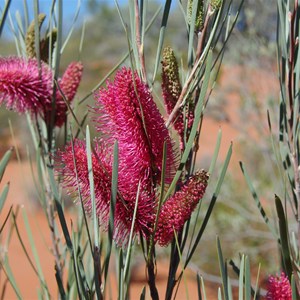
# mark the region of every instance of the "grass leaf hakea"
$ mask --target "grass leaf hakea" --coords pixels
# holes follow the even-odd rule
[[[176,171],[177,155],[174,147],[174,143],[170,137],[168,130],[148,88],[138,76],[136,72],[124,67],[116,73],[114,81],[107,81],[107,88],[101,88],[95,95],[96,104],[93,110],[95,116],[93,120],[100,137],[96,139],[93,156],[93,166],[97,212],[102,229],[107,229],[108,221],[114,140],[118,140],[119,147],[118,192],[115,214],[114,239],[118,245],[127,245],[134,209],[139,183],[141,187],[138,197],[138,205],[136,215],[134,231],[135,234],[141,233],[147,240],[153,231],[158,203],[157,186],[160,182],[162,167],[164,142],[167,146],[167,161],[165,183],[170,183]],[[58,172],[63,175],[63,182],[66,187],[76,187],[77,180],[84,197],[84,208],[90,214],[92,205],[89,196],[88,174],[87,161],[84,143],[80,141],[75,141],[72,154],[72,148],[69,144],[63,151],[58,151]],[[172,224],[171,239],[173,235],[173,229],[180,230],[184,223],[189,217],[205,190],[207,183],[207,178],[203,171],[196,175],[178,192],[162,206],[162,216],[159,225],[164,226],[168,216],[179,217],[177,224]],[[162,229],[157,233],[157,239],[161,245],[166,245],[169,241],[163,240]]]
[[[53,72],[46,63],[42,62],[40,69],[36,58],[27,59],[16,57],[8,57],[6,58],[0,58],[0,104],[5,103],[8,108],[20,113],[29,112],[35,116],[39,116],[43,118],[46,123],[49,125],[51,113],[53,109],[52,103],[53,93]],[[81,62],[72,62],[67,68],[63,76],[58,82],[67,101],[71,102],[75,95],[81,79],[83,68]],[[66,119],[67,106],[60,91],[56,91],[55,111],[55,117],[54,124],[60,128]]]

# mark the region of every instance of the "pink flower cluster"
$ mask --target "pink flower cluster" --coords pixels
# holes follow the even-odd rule
[[[5,103],[8,109],[11,109],[21,113],[28,111],[35,115],[40,115],[48,125],[51,121],[51,115],[54,114],[54,125],[61,127],[64,123],[66,118],[67,106],[63,98],[63,96],[70,102],[73,100],[81,80],[83,65],[79,62],[74,62],[69,65],[62,77],[57,81],[63,94],[58,89],[55,94],[55,101],[52,105],[53,97],[53,75],[52,71],[46,63],[42,62],[40,68],[36,59],[29,59],[14,57],[0,58],[0,104]]]
[[[143,83],[137,74],[126,68],[122,68],[117,73],[113,82],[107,81],[107,87],[99,90],[95,95],[96,104],[93,110],[95,116],[94,121],[100,136],[96,141],[92,157],[94,177],[97,212],[101,226],[106,230],[108,223],[113,153],[114,142],[118,140],[119,150],[118,183],[118,194],[115,212],[114,239],[118,245],[126,245],[131,227],[136,198],[138,202],[134,230],[135,234],[142,234],[145,238],[149,238],[153,231],[157,208],[157,187],[160,183],[161,179],[164,143],[166,146],[166,154],[167,158],[165,182],[170,183],[176,170],[177,156],[173,142],[148,87]],[[158,229],[154,239],[161,245],[166,246],[174,236],[174,231],[180,231],[205,192],[207,184],[207,175],[203,170],[190,179],[183,188],[163,204],[158,224]],[[71,191],[79,184],[84,200],[84,207],[87,212],[91,212],[91,205],[85,144],[81,141],[75,140],[72,145],[68,145],[64,150],[58,153],[59,171],[63,176],[64,184]],[[167,222],[169,227],[163,233]]]
[[[266,299],[269,300],[291,300],[292,298],[292,292],[289,280],[287,276],[286,276],[284,272],[283,272],[279,275],[273,276],[269,276],[268,283]]]
[[[166,245],[172,240],[174,235],[174,231],[179,232],[183,225],[190,217],[192,212],[196,207],[199,201],[203,196],[207,187],[208,175],[203,169],[202,171],[198,172],[188,180],[186,184],[172,197],[167,200],[163,206],[161,211],[159,220],[158,225],[158,229],[155,236],[158,243],[162,246]]]

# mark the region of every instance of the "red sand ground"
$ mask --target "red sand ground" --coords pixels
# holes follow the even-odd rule
[[[257,121],[257,114],[251,114],[251,122],[244,120],[240,113],[241,107],[249,104],[252,99],[243,97],[254,95],[260,104],[264,103],[269,95],[277,98],[278,92],[275,70],[271,71],[239,66],[229,67],[224,66],[222,70],[222,76],[216,92],[212,94],[211,104],[220,108],[214,110],[219,116],[219,122],[214,115],[204,118],[199,155],[199,161],[203,161],[210,156],[214,148],[218,132],[221,128],[223,134],[222,145],[220,153],[220,161],[224,160],[228,147],[232,141],[234,145],[234,152],[230,168],[236,168],[240,157],[239,148],[239,140],[246,135],[253,141],[257,142],[261,133],[257,131],[254,125]],[[54,299],[56,298],[56,284],[54,276],[54,260],[49,250],[51,243],[49,229],[45,217],[41,211],[36,209],[36,205],[32,200],[33,185],[30,173],[29,162],[24,162],[21,166],[15,161],[10,161],[0,188],[9,180],[11,185],[7,201],[0,217],[0,224],[2,224],[10,205],[21,205],[21,210],[25,210],[28,216],[35,243],[40,256],[41,264],[45,277]],[[37,299],[38,280],[24,255],[22,248],[14,232],[8,249],[0,249],[9,252],[9,262],[24,299]],[[137,299],[145,282],[145,268],[141,266],[134,270],[134,279],[131,286],[131,299]],[[158,288],[162,297],[165,287],[165,282],[167,274],[167,264],[159,261],[158,268]],[[195,276],[188,272],[187,276],[189,299],[196,299],[196,289]],[[20,210],[18,218],[18,223],[21,235],[27,248],[32,256]],[[208,284],[207,289],[208,299],[217,299],[217,286]],[[6,287],[5,299],[17,299],[9,283]],[[177,299],[186,299],[186,290],[182,282]],[[5,281],[5,275],[0,271],[0,289]],[[1,238],[1,243],[5,245],[6,233]],[[68,215],[67,219],[69,226],[72,216]],[[266,120],[264,116],[264,124],[266,128]],[[210,111],[210,103],[207,110]]]

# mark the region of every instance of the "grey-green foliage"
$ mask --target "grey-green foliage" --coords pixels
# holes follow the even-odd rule
[[[7,150],[3,156],[0,161],[0,184],[2,180],[5,170],[7,166],[13,150],[11,149],[9,150]],[[9,183],[6,183],[6,184],[0,192],[0,214],[6,200],[9,188]],[[0,226],[2,226],[1,223]]]
[[[0,26],[0,37],[2,33],[2,32],[7,16],[11,2],[11,0],[7,0],[9,1],[6,1],[2,9],[1,9]]]
[[[275,226],[270,222],[270,214],[265,210],[264,206],[260,200],[250,177],[246,170],[245,166],[241,163],[241,168],[246,180],[251,193],[265,222],[270,229],[278,245],[279,259],[279,263],[272,268],[276,270],[282,270],[288,277],[293,289],[293,299],[297,298],[296,294],[299,293],[300,276],[298,267],[299,263],[299,240],[296,240],[294,230],[299,236],[299,218],[300,190],[299,167],[300,163],[299,140],[299,93],[300,89],[299,84],[300,73],[299,62],[300,53],[298,45],[299,25],[300,16],[299,11],[299,2],[295,1],[293,4],[285,0],[277,0],[278,13],[277,24],[277,37],[276,41],[278,64],[278,74],[280,94],[276,112],[277,116],[273,116],[274,111],[268,112],[267,117],[268,125],[273,149],[277,164],[279,176],[273,181],[274,191],[277,186],[281,187],[278,192],[272,196],[272,203],[276,213]],[[278,122],[274,124],[274,119]]]

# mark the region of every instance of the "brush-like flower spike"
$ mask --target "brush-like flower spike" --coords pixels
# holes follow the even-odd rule
[[[37,114],[43,110],[47,106],[51,105],[52,81],[52,71],[45,63],[41,63],[41,69],[39,70],[37,59],[31,59],[27,60],[23,58],[11,57],[6,58],[0,58],[0,104],[5,103],[8,109],[12,109],[20,113],[27,111],[29,111],[34,114]]]
[[[222,4],[222,0],[210,0],[210,4],[213,10],[218,10],[220,8]]]
[[[118,184],[121,184],[119,189],[122,198],[118,198],[117,200],[115,212],[115,224],[114,239],[118,245],[127,245],[132,223],[136,199],[137,197],[137,191],[135,191],[134,187],[127,186],[126,189],[123,179],[119,180]],[[150,237],[155,219],[155,208],[156,204],[155,199],[155,194],[150,184],[149,178],[141,178],[140,191],[138,195],[138,202],[133,234],[141,233],[146,239]],[[128,179],[128,177],[124,179]]]
[[[53,73],[46,63],[42,62],[40,70],[37,59],[27,59],[16,57],[9,57],[7,58],[0,58],[0,104],[5,103],[8,109],[12,109],[20,113],[28,111],[35,115],[40,115],[44,120],[46,124],[50,124],[51,120],[53,87]],[[81,62],[73,62],[67,68],[62,78],[58,80],[61,89],[67,101],[71,102],[73,100],[81,79],[83,67]],[[56,91],[56,97],[54,123],[55,126],[61,127],[64,123],[66,119],[67,106],[60,91]]]
[[[33,20],[29,26],[27,30],[26,37],[25,36],[26,53],[29,58],[34,58],[36,57],[35,40],[35,21]],[[42,13],[38,15],[38,26],[40,29],[46,17],[46,15]]]
[[[167,169],[165,181],[170,182],[176,169],[175,168],[176,156],[173,149],[173,143],[165,126],[164,121],[155,104],[149,89],[142,81],[137,74],[126,68],[122,68],[117,73],[113,82],[107,82],[107,88],[100,89],[95,96],[97,106],[94,110],[96,114],[95,119],[98,131],[102,133],[103,140],[108,148],[108,152],[112,154],[112,147],[115,140],[117,140],[119,145],[119,176],[118,187],[123,199],[116,204],[116,225],[115,240],[120,241],[125,238],[129,231],[132,223],[133,213],[139,185],[140,185],[140,191],[138,199],[138,205],[134,233],[141,232],[144,236],[148,236],[152,228],[155,217],[155,210],[156,204],[154,187],[156,183],[160,182],[163,154],[163,146],[165,141],[167,146]]]
[[[163,204],[159,217],[158,223],[157,230],[155,234],[155,239],[160,246],[167,246],[171,242],[174,237],[174,231],[179,233],[182,229],[185,223],[190,217],[192,213],[203,196],[206,190],[207,185],[209,176],[206,171],[202,170],[190,178],[186,184]]]
[[[179,72],[178,65],[173,49],[169,47],[166,47],[163,52],[162,69],[162,92],[165,105],[168,114],[170,114],[174,108],[178,100],[182,90],[182,88],[179,77]],[[191,127],[194,119],[194,108],[191,103],[185,107],[186,113],[184,114],[179,110],[174,118],[174,127],[179,134],[181,138],[180,145],[181,143],[181,149],[183,149],[184,141],[184,132],[185,126],[184,122],[186,122],[188,131]]]
[[[58,151],[56,158],[56,164],[55,168],[57,173],[62,176],[62,182],[69,194],[78,196],[78,186],[80,191],[83,201],[85,211],[90,215],[92,211],[92,206],[90,196],[90,190],[89,175],[87,161],[86,146],[84,141],[74,140],[73,145],[70,142],[63,151]],[[94,180],[96,207],[99,224],[105,231],[108,226],[109,211],[111,196],[111,191],[112,157],[105,147],[104,140],[95,140],[95,151],[92,155],[93,176]],[[129,234],[132,222],[136,195],[133,196],[131,186],[122,184],[118,188],[117,203],[116,201],[114,231],[113,238],[118,245],[127,245]],[[142,233],[145,237],[149,237],[155,218],[155,212],[153,200],[155,196],[149,193],[149,181],[146,182],[141,179],[141,187],[134,229],[134,233]],[[124,174],[119,174],[119,183],[124,180]],[[125,180],[129,179],[125,175]],[[74,162],[76,162],[76,169]]]
[[[65,123],[66,119],[66,114],[68,110],[65,100],[70,103],[73,101],[82,77],[83,67],[82,62],[72,62],[67,68],[64,73],[62,77],[58,80],[58,84],[61,89],[56,91],[55,119],[54,123],[56,127],[61,127]],[[50,123],[51,119],[51,114],[52,106],[47,106],[44,112],[44,118],[46,123]]]
[[[292,292],[289,280],[288,279],[288,278],[283,271],[280,275],[273,276],[269,276],[267,290],[266,300],[291,300],[292,298]]]
[[[88,214],[91,214],[92,206],[90,195],[89,175],[85,141],[74,140],[73,145],[70,143],[65,147],[64,151],[58,151],[56,158],[56,171],[63,176],[63,186],[66,187],[70,194],[78,194],[78,186],[79,186],[83,201],[84,207]],[[92,161],[94,182],[96,205],[97,214],[101,226],[105,229],[107,228],[111,188],[111,163],[105,151],[100,145],[96,143],[95,151],[92,155]]]
[[[123,68],[116,74],[114,82],[107,82],[107,89],[101,89],[96,95],[96,101],[99,105],[95,110],[98,116],[95,120],[98,125],[97,129],[107,137],[107,142],[111,145],[118,139],[120,152],[120,168],[127,170],[131,182],[136,186],[143,176],[151,177],[159,183],[162,166],[163,146],[165,141],[167,146],[167,163],[166,182],[170,182],[176,169],[175,165],[177,157],[174,152],[174,147],[163,119],[155,103],[148,87],[142,81],[137,74],[126,68]]]
[[[204,24],[204,1],[202,0],[198,0],[198,4],[197,8],[195,24],[195,31],[198,31],[202,29]],[[192,23],[193,5],[193,1],[195,0],[188,0],[187,7],[187,21],[190,26]]]
[[[63,93],[64,97],[70,102],[73,100],[76,93],[82,77],[83,68],[83,64],[79,61],[80,62],[73,62],[69,64],[63,75],[58,81],[60,88]],[[60,92],[57,92],[57,97],[62,96]]]

